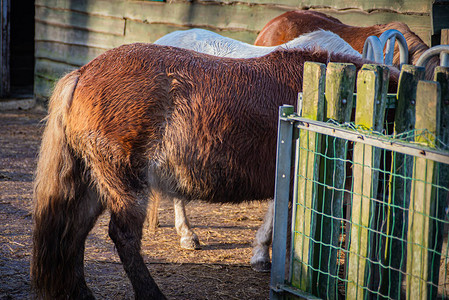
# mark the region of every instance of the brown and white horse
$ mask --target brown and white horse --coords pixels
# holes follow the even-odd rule
[[[262,46],[273,46],[283,44],[303,34],[321,29],[331,31],[337,34],[352,46],[356,50],[362,54],[365,41],[370,35],[379,36],[388,29],[395,29],[401,32],[405,37],[409,50],[409,63],[415,65],[420,57],[429,47],[414,33],[410,29],[407,25],[401,22],[393,22],[364,27],[351,26],[343,23],[337,19],[320,12],[305,10],[297,10],[287,12],[273,19],[267,23],[256,38],[255,45]],[[426,78],[430,80],[433,76],[434,69],[439,63],[438,57],[434,57],[427,63],[426,74]],[[400,62],[399,51],[395,51],[393,63],[398,66]]]
[[[353,62],[359,69],[365,61],[360,58],[329,53],[322,51],[290,50],[276,51],[260,58],[246,59],[220,58],[172,47],[137,43],[109,50],[81,68],[66,75],[58,83],[51,98],[36,171],[34,197],[35,201],[31,274],[34,290],[39,298],[94,298],[85,281],[83,263],[85,239],[100,214],[106,209],[110,211],[109,236],[113,241],[133,288],[137,299],[164,299],[163,295],[151,276],[140,253],[142,229],[148,203],[154,195],[160,194],[173,199],[200,199],[211,202],[239,202],[273,197],[278,107],[283,104],[294,104],[301,89],[304,61],[334,62]],[[391,80],[397,85],[398,71],[391,69]]]

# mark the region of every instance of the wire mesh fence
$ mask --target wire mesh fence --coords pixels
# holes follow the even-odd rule
[[[411,80],[409,74],[418,72],[406,67],[401,77],[415,85],[399,86],[396,103],[392,108],[394,119],[388,116],[387,95],[380,76],[385,70],[378,66],[362,69],[358,76],[355,118],[351,119],[352,104],[347,100],[350,96],[340,93],[332,99],[329,90],[330,81],[325,67],[316,64],[305,66],[303,103],[298,107],[301,117],[290,106],[281,107],[280,115],[275,199],[276,203],[273,248],[273,262],[270,298],[276,299],[290,297],[337,299],[424,299],[449,298],[448,233],[449,223],[447,218],[449,199],[448,105],[444,99],[449,96],[445,86],[434,82],[421,82],[417,79]],[[287,228],[288,202],[292,199],[292,228]],[[317,79],[306,91],[307,72]],[[344,115],[331,115],[328,109],[329,105],[337,108]],[[377,93],[363,87],[370,85],[370,77]],[[337,80],[336,86],[340,85],[346,80]],[[290,232],[292,236],[287,238],[283,232]]]
[[[361,148],[362,156],[369,157],[368,150],[380,151],[379,166],[374,166],[370,158],[368,162],[355,162],[349,153],[347,159],[335,158],[308,148],[300,147],[301,155],[316,155],[323,165],[322,169],[335,174],[335,164],[340,163],[346,164],[344,174],[345,182],[343,190],[298,173],[297,180],[315,186],[316,190],[328,189],[330,193],[319,192],[314,203],[308,207],[303,203],[294,203],[296,216],[310,214],[310,218],[316,220],[315,236],[308,235],[301,229],[311,224],[304,218],[297,218],[292,230],[294,236],[293,240],[291,262],[296,271],[291,271],[289,281],[293,283],[300,282],[304,273],[300,270],[309,269],[318,282],[318,277],[326,277],[323,284],[331,289],[308,290],[324,298],[333,298],[332,293],[344,298],[350,288],[360,288],[370,298],[378,298],[396,299],[405,294],[407,277],[417,277],[407,272],[407,265],[408,215],[417,214],[439,223],[434,225],[440,242],[445,238],[445,247],[435,245],[429,248],[417,244],[420,260],[429,251],[429,268],[440,271],[441,267],[439,282],[435,282],[435,278],[428,278],[428,284],[434,287],[430,295],[433,300],[439,293],[439,297],[448,297],[448,290],[444,289],[449,282],[446,265],[448,261],[447,244],[447,232],[443,234],[444,227],[448,225],[446,214],[447,207],[435,207],[434,217],[410,210],[406,189],[395,187],[408,186],[410,192],[412,186],[421,183],[433,190],[437,198],[449,194],[449,189],[441,184],[411,177],[406,167],[398,169],[398,165],[408,160],[413,160],[413,156],[400,154],[376,147],[369,150],[367,145]],[[354,180],[353,173],[357,173],[356,168],[363,169],[363,172],[377,173],[379,185],[370,187],[370,197],[363,193],[363,180]],[[334,202],[338,197],[344,200],[338,208],[339,212],[324,213],[318,205],[326,201]],[[324,136],[325,148],[338,146],[342,143],[347,150],[353,146],[351,141]],[[320,255],[316,265],[309,261],[304,257],[305,239]],[[359,260],[364,260],[366,265],[362,280],[349,274],[361,268]],[[363,213],[362,201],[368,202],[371,207],[368,215]],[[331,241],[323,242],[324,230],[330,229]],[[402,193],[401,202],[393,203],[397,192]],[[335,264],[335,274],[330,274],[331,264]],[[303,193],[302,199],[307,191],[303,189],[296,192]],[[430,232],[422,226],[422,233]],[[367,247],[362,255],[360,247]],[[323,258],[324,253],[328,253],[328,258]],[[435,171],[439,174],[439,164]],[[332,226],[326,226],[331,222],[335,222]],[[362,230],[366,231],[366,236],[362,235]],[[430,276],[435,276],[435,272],[430,272]],[[328,165],[334,165],[329,171]],[[415,195],[420,198],[426,195]],[[310,130],[306,138],[310,138]],[[447,200],[443,203],[447,205]]]

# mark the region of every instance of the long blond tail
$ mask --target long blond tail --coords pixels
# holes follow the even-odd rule
[[[76,253],[71,253],[71,243],[68,229],[72,226],[70,216],[77,212],[71,212],[71,202],[74,198],[79,180],[79,164],[73,155],[66,139],[65,131],[67,115],[80,74],[78,71],[73,71],[62,78],[57,84],[49,103],[49,113],[46,119],[46,125],[43,135],[35,177],[34,190],[34,219],[33,242],[33,254],[31,266],[31,272],[32,284],[39,298],[51,298],[67,292],[63,290],[72,285],[69,280],[74,280],[73,275],[68,274],[75,263]]]

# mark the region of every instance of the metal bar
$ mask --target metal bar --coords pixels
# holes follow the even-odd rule
[[[385,97],[387,97],[386,101],[386,108],[396,108],[397,96],[396,94],[390,93]],[[354,93],[353,98],[353,104],[355,108],[356,106],[356,101],[357,95],[358,94]],[[301,100],[302,100],[303,94],[301,91],[299,94],[298,92],[298,101]],[[297,112],[300,113],[300,111]]]
[[[286,105],[279,108],[279,119],[277,149],[276,171],[275,184],[274,207],[273,235],[272,250],[272,259],[270,289],[270,299],[282,299],[282,293],[276,287],[285,283],[285,272],[286,250],[288,223],[288,209],[290,186],[290,180],[292,153],[293,127],[293,122],[285,120],[285,117],[293,113],[295,109],[290,105]]]
[[[413,144],[405,142],[395,141],[386,138],[365,134],[352,130],[346,129],[327,123],[307,119],[295,116],[290,116],[287,118],[282,118],[286,121],[295,121],[297,128],[316,132],[361,143],[405,154],[428,159],[445,164],[449,164],[449,152],[436,150],[428,147]]]
[[[275,288],[280,292],[283,291],[296,296],[300,299],[303,300],[313,300],[322,299],[311,294],[305,292],[292,286],[286,285],[280,285]]]

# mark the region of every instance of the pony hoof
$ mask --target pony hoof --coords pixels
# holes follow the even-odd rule
[[[196,234],[191,235],[193,236],[185,237],[181,238],[180,243],[181,248],[189,250],[197,250],[201,249],[200,243],[198,238]]]
[[[251,267],[254,271],[262,273],[265,273],[270,272],[271,268],[271,262],[270,262],[258,261],[260,262],[251,263]]]

